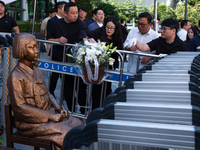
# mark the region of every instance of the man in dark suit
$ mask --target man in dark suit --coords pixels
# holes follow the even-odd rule
[[[96,18],[95,16],[95,21],[88,26],[88,29],[91,30],[91,31],[103,26],[104,14],[104,12],[102,8],[98,8],[95,10],[95,14]]]
[[[65,1],[60,1],[62,2],[58,2],[55,7],[56,8],[56,12],[57,12],[55,16],[49,20],[48,19],[47,26],[47,33],[50,27],[53,22],[64,17],[64,7],[66,3]]]
[[[64,18],[64,7],[66,3],[67,2],[62,1],[60,3],[59,1],[56,5],[57,14],[51,19],[48,21],[47,26],[47,36],[50,31],[51,33],[51,26],[53,23],[53,22],[57,21],[62,18]],[[57,83],[58,77],[59,79],[59,74],[54,72],[52,72],[52,74],[50,78],[50,88],[49,90],[51,94],[55,97],[54,93]],[[54,61],[58,61],[56,49],[56,46],[53,46],[52,59]],[[47,38],[48,40],[48,37]]]
[[[88,25],[92,23],[90,20],[86,19],[87,11],[88,10],[84,7],[80,7],[78,11],[79,18],[82,22],[88,26]]]
[[[124,19],[121,19],[121,28],[123,39],[123,43],[124,43],[127,37],[128,33],[127,28],[126,30],[125,24],[126,24]],[[123,61],[127,62],[126,55],[126,53],[124,57],[126,59]]]
[[[124,43],[127,37],[128,33],[125,26],[125,20],[123,19],[121,19],[121,29],[123,37],[123,43]]]

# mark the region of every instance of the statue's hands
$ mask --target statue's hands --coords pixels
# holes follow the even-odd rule
[[[64,120],[62,119],[66,118],[65,115],[65,114],[54,114],[50,115],[49,121],[50,120],[54,122],[60,122]]]
[[[65,116],[65,119],[68,115],[68,111],[66,110],[61,110],[61,114]]]

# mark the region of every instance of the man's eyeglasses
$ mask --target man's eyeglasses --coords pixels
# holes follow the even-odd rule
[[[137,25],[138,27],[141,26],[142,28],[146,25],[149,25],[147,24],[142,24],[138,23]]]
[[[169,28],[162,28],[160,29],[164,32],[167,30],[172,30]]]
[[[111,31],[115,30],[115,28],[112,28],[106,27],[106,30],[110,30]]]

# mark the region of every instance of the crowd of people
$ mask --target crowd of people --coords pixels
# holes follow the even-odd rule
[[[98,41],[98,39],[108,45],[113,42],[113,47],[117,46],[117,49],[132,51],[136,51],[141,53],[158,54],[162,53],[165,54],[170,54],[179,51],[197,51],[197,47],[200,46],[199,40],[200,36],[199,30],[197,26],[192,27],[189,20],[178,21],[174,19],[166,18],[158,27],[158,32],[154,31],[154,26],[152,22],[152,16],[147,12],[139,13],[137,26],[132,28],[128,33],[127,28],[124,18],[120,20],[115,16],[110,16],[104,19],[104,10],[101,8],[92,9],[92,18],[88,19],[86,17],[87,13],[87,9],[83,6],[78,9],[75,3],[71,2],[67,3],[63,1],[56,3],[55,11],[49,10],[50,16],[43,21],[41,28],[41,32],[45,35],[47,40],[63,43],[69,43],[74,44],[83,40],[84,42],[88,38],[93,41]],[[64,99],[66,100],[69,110],[72,110],[72,102],[74,81],[74,77],[69,75],[65,75],[65,86],[64,90],[69,92],[64,92]],[[92,104],[92,110],[100,106],[100,96],[102,85],[93,85]],[[86,97],[86,86],[81,79],[79,86],[79,93],[77,97],[80,106],[84,106]],[[52,51],[52,60],[63,62],[63,46],[54,46]],[[136,73],[138,55],[129,55],[128,62],[127,72]],[[55,97],[54,91],[56,87],[57,81],[60,75],[57,73],[52,73],[50,80],[50,93]],[[141,68],[150,62],[155,58],[147,57],[140,57],[140,61],[139,68]],[[114,66],[109,66],[109,68],[114,70],[119,67],[118,56],[115,52],[112,56],[115,60]],[[106,95],[112,94],[111,83],[106,83]],[[85,109],[81,107],[81,113],[85,113]],[[56,11],[54,18],[52,17],[52,13]],[[50,51],[47,49],[48,55],[50,55]],[[65,59],[69,62],[68,58]]]

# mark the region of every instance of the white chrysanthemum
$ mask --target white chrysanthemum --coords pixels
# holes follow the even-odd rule
[[[101,58],[101,62],[104,63],[105,61],[104,57],[102,60]]]

